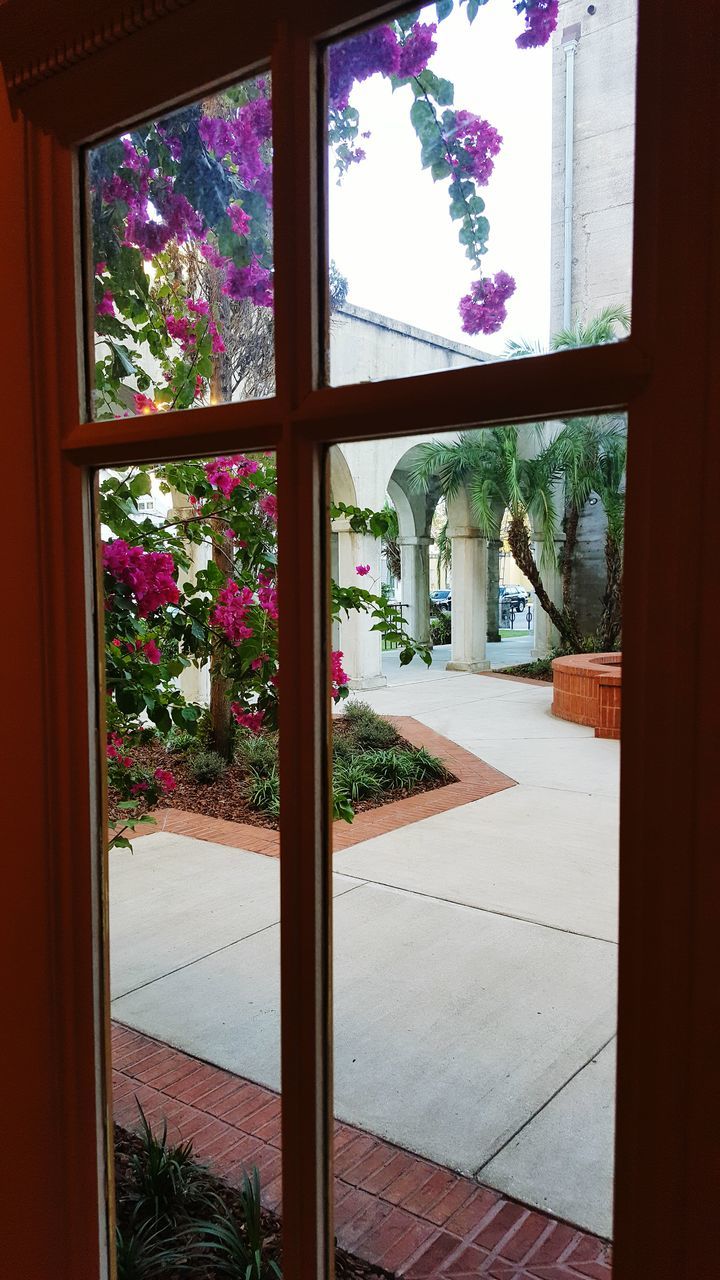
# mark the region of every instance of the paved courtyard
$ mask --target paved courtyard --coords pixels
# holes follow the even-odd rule
[[[618,744],[550,716],[550,688],[495,678],[433,670],[410,672],[365,697],[382,713],[413,716],[517,781],[519,785],[341,850],[334,857],[336,1112],[339,1118],[597,1234],[610,1235],[611,1212],[616,942]],[[278,862],[270,857],[159,831],[136,842],[134,854],[116,850],[111,857],[112,1012],[120,1022],[271,1088],[279,1088],[279,953]]]

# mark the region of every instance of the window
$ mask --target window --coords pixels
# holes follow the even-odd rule
[[[678,602],[686,579],[698,594],[710,562],[712,504],[699,489],[714,473],[713,396],[708,354],[717,311],[710,305],[712,208],[706,120],[714,118],[713,35],[706,6],[689,7],[680,23],[671,4],[640,5],[633,332],[625,343],[372,385],[321,387],[322,327],[318,320],[317,165],[314,149],[316,45],[353,33],[368,15],[353,5],[310,4],[279,31],[270,5],[249,25],[234,5],[207,4],[156,6],[89,23],[95,5],[58,10],[7,2],[0,23],[4,73],[21,122],[2,117],[13,190],[29,197],[13,203],[8,215],[8,306],[1,315],[8,346],[23,351],[6,411],[12,454],[29,486],[9,495],[22,517],[31,494],[36,512],[11,567],[20,592],[33,601],[27,644],[19,644],[12,700],[26,753],[10,753],[7,784],[28,803],[12,831],[35,855],[10,861],[12,964],[24,960],[17,1010],[35,1012],[13,1063],[17,1105],[7,1110],[8,1135],[25,1171],[53,1132],[58,1175],[34,1216],[19,1196],[15,1228],[42,1275],[63,1265],[69,1275],[103,1275],[105,1159],[95,1140],[105,1129],[103,949],[94,925],[100,917],[98,820],[88,805],[89,749],[97,760],[93,697],[83,634],[93,639],[81,538],[89,468],[276,447],[283,518],[280,646],[285,694],[281,769],[285,787],[282,945],[285,1222],[287,1280],[330,1274],[331,1239],[328,1205],[330,968],[326,782],[328,678],[323,659],[325,555],[322,544],[326,452],[339,441],[628,408],[632,447],[628,487],[628,662],[634,684],[628,707],[620,927],[628,959],[621,965],[616,1275],[704,1273],[712,1268],[707,1235],[691,1228],[713,1210],[702,1160],[709,1159],[707,1003],[713,995],[715,931],[709,871],[711,771],[694,745],[698,729],[712,730],[711,711],[699,678],[715,661],[702,627],[693,640],[698,661],[687,663],[687,633],[666,631],[660,653],[645,594]],[[274,102],[277,397],[109,422],[88,422],[77,391],[73,256],[73,152],[265,66],[272,52]],[[674,512],[698,531],[699,561],[689,567],[686,546],[655,506],[663,475],[673,477]],[[665,697],[668,670],[682,672],[689,692]],[[672,334],[667,337],[668,251],[672,246]],[[677,422],[682,422],[686,469],[677,468]],[[673,156],[673,199],[660,160]],[[42,731],[26,732],[30,704]],[[676,111],[667,111],[668,84],[676,93]],[[42,633],[54,637],[39,661]],[[695,1208],[677,1221],[678,1204]],[[656,1222],[678,1224],[658,1235]]]

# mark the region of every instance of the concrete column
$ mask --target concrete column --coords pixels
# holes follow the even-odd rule
[[[353,612],[347,618],[343,613],[339,625],[338,646],[343,655],[342,665],[349,678],[349,686],[354,689],[371,689],[384,686],[387,682],[382,670],[382,644],[380,632],[371,630],[373,621],[368,614]],[[337,580],[340,586],[363,586],[379,594],[381,578],[381,544],[379,539],[351,531],[348,520],[333,521],[332,532],[337,534]],[[357,564],[370,564],[370,572],[365,576],[358,576],[356,569]]]
[[[431,540],[429,536],[400,536],[398,540],[401,557],[401,599],[404,606],[403,611],[409,634],[417,643],[430,644],[429,573],[429,548]]]
[[[475,672],[489,670],[490,664],[486,657],[487,615],[487,540],[476,527],[458,526],[449,530],[452,541],[452,657],[446,669]]]
[[[487,580],[487,642],[492,643],[499,642],[501,638],[499,628],[499,588],[500,566],[500,553],[503,541],[499,538],[490,538],[488,542],[487,553],[488,557]]]
[[[208,662],[199,667],[191,665],[184,669],[177,678],[179,689],[188,702],[208,707],[210,702],[210,667]],[[191,563],[187,570],[179,569],[178,580],[180,586],[189,581],[194,581],[197,571],[206,568],[211,557],[210,544],[206,542],[199,544],[185,541],[185,549]],[[185,504],[184,496],[173,489],[171,515],[180,520],[196,517],[197,513],[193,507]]]
[[[559,644],[560,638],[557,630],[533,593],[532,600],[534,637],[531,655],[533,659],[544,658]],[[543,582],[552,601],[560,608],[562,607],[562,582],[559,565],[562,540],[557,540],[555,545],[556,555],[555,567],[542,566],[543,539],[536,536],[534,543],[534,553],[537,564],[541,566],[541,574]]]

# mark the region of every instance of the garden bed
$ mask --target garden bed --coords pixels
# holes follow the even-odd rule
[[[250,1203],[243,1192],[216,1178],[192,1159],[191,1143],[177,1148],[162,1140],[162,1132],[133,1134],[115,1124],[114,1134],[118,1261],[118,1280],[138,1280],[139,1276],[170,1280],[227,1280],[228,1275],[245,1275],[242,1254],[247,1250],[252,1280],[280,1280],[282,1264],[281,1219],[275,1214]],[[393,1274],[335,1247],[335,1274],[339,1280],[393,1280]],[[231,1255],[237,1263],[237,1270],[230,1270]]]
[[[350,804],[354,813],[361,813],[457,782],[457,778],[439,760],[403,737],[390,722],[372,711],[363,703],[350,703],[346,715],[333,717],[334,788],[336,796]],[[253,787],[268,786],[271,797],[276,738],[261,734],[258,740],[244,734],[239,741],[234,760],[212,781],[199,781],[195,775],[197,750],[171,750],[160,736],[126,744],[136,767],[151,776],[159,769],[171,773],[175,786],[147,807],[155,809],[169,808],[273,830],[279,828],[277,813],[252,803]],[[109,815],[111,823],[120,826],[128,817],[118,806],[119,795],[109,788]]]

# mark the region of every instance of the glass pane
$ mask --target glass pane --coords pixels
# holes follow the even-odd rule
[[[245,1273],[259,1247],[264,1277],[280,1254],[281,1150],[279,967],[280,918],[277,743],[276,471],[274,454],[264,453],[104,471],[98,478],[105,597],[105,700],[107,732],[112,1049],[119,1276],[206,1275]],[[265,1212],[259,1224],[253,1221],[259,1198]]]
[[[339,445],[331,454],[334,668],[341,673],[333,722],[333,840],[334,914],[335,1226],[339,1244],[385,1272],[419,1277],[559,1274],[564,1266],[611,1278],[608,1243],[612,1230],[614,1074],[616,1007],[622,585],[626,420],[622,415]],[[347,617],[343,604],[357,592],[362,609]]]
[[[91,416],[104,419],[273,395],[274,389],[271,108],[269,75],[263,75],[139,127],[86,152],[88,207],[93,266],[92,299],[94,360]]]
[[[631,298],[636,0],[588,7],[573,0],[463,2],[443,1],[336,43],[327,50],[328,106],[330,381],[334,385],[427,372],[577,345],[619,340],[629,331]]]

